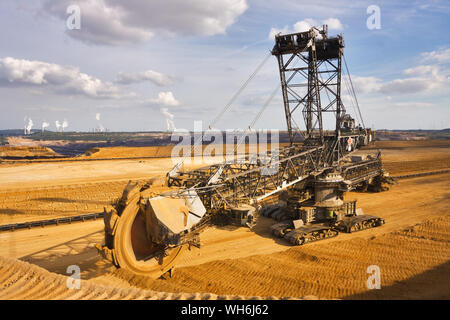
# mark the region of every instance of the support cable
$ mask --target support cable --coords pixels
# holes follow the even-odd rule
[[[212,129],[222,117],[229,109],[234,102],[243,91],[262,68],[271,56],[270,52],[257,67],[253,73],[249,77],[239,89],[232,97],[229,101],[221,111],[208,126],[208,129]],[[197,152],[196,148],[199,144],[201,148],[203,145],[198,143],[203,141],[204,136],[203,131],[199,138],[194,141],[194,145],[193,154],[184,155],[180,162],[176,166],[180,167],[184,162],[187,157],[193,155],[194,157]]]
[[[364,129],[365,129],[365,126],[361,113],[357,98],[355,92],[353,84],[351,78],[348,68],[347,64],[344,53],[343,55],[344,61],[347,72],[351,87],[353,95],[355,99],[358,112],[361,119],[362,124]]]

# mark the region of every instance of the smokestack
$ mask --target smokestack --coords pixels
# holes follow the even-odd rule
[[[172,131],[176,130],[175,125],[173,119],[174,119],[174,115],[169,112],[167,108],[161,108],[160,110],[163,115],[164,115],[166,119],[167,129],[168,131]]]
[[[59,132],[60,132],[61,125],[59,121],[57,120],[55,121],[56,131]]]

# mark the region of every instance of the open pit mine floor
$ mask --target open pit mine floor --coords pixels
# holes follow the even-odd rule
[[[450,299],[450,172],[432,175],[402,179],[387,192],[377,193],[347,193],[346,199],[358,199],[358,205],[365,213],[385,218],[386,224],[380,227],[317,242],[298,247],[271,236],[268,229],[275,221],[261,217],[253,229],[231,226],[210,226],[201,235],[201,249],[194,248],[181,258],[171,278],[155,280],[131,274],[124,270],[117,269],[98,255],[95,244],[103,242],[103,220],[99,220],[0,233],[0,299],[233,299],[255,297],[280,298],[284,297],[358,299]],[[111,205],[111,201],[119,197],[128,180],[143,180],[162,175],[172,167],[171,159],[146,159],[85,162],[52,163],[0,164],[0,224],[13,223],[98,212]],[[450,169],[450,142],[376,142],[382,151],[385,168],[394,176]],[[82,290],[67,290],[67,267],[74,264],[80,266]],[[380,268],[381,290],[367,290],[367,268],[373,264]]]

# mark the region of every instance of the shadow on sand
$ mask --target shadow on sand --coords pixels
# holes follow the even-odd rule
[[[369,299],[377,300],[384,299],[443,299],[447,300],[450,299],[450,261],[449,261],[425,272],[403,281],[398,281],[392,285],[371,290],[365,292],[344,297],[343,299],[360,299],[364,300]],[[383,276],[381,272],[381,281]]]

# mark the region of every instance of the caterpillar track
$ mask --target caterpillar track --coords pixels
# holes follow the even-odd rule
[[[323,207],[310,207],[307,214],[300,206],[300,209],[286,207],[274,204],[263,207],[260,211],[261,215],[277,220],[277,216],[270,213],[284,212],[291,217],[275,224],[270,227],[271,234],[279,238],[283,238],[294,245],[301,245],[338,236],[339,232],[352,233],[381,226],[386,223],[383,218],[362,214],[362,209],[356,210],[356,201],[348,202],[333,208],[337,213],[333,218],[323,216]]]
[[[345,217],[343,219],[333,224],[327,223],[316,223],[308,225],[305,225],[295,228],[292,220],[286,220],[279,223],[275,224],[270,227],[271,233],[278,238],[283,238],[294,245],[301,245],[338,236],[339,232],[352,233],[361,231],[383,225],[385,223],[384,219],[378,217],[367,215],[363,215],[359,216]]]
[[[314,224],[316,225],[304,226],[300,227],[289,232],[284,236],[286,240],[295,245],[301,245],[330,238],[336,237],[339,232],[331,227],[325,224]]]
[[[336,222],[334,226],[337,230],[348,233],[352,233],[372,228],[380,226],[385,224],[385,220],[379,217],[368,215],[361,215],[357,216],[344,217],[342,220]]]
[[[293,220],[286,220],[279,223],[275,224],[270,227],[271,233],[275,236],[279,238],[283,238],[289,242],[294,245],[301,245],[329,238],[336,237],[339,232],[333,226],[326,223],[322,223],[307,225],[303,225],[296,228],[295,229]]]

